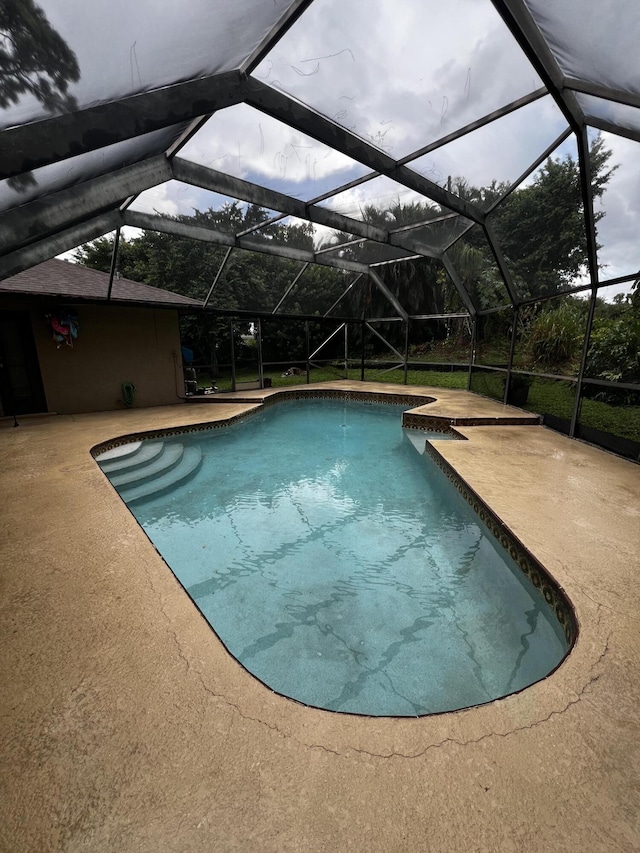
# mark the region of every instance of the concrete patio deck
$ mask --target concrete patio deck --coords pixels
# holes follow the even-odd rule
[[[89,451],[95,444],[129,433],[228,418],[252,406],[218,394],[214,403],[24,420],[16,430],[6,420],[0,429],[2,680],[0,754],[0,850],[5,851],[359,851],[636,851],[640,844],[640,466],[535,425],[456,426],[467,441],[440,442],[437,449],[564,587],[576,610],[581,631],[575,648],[554,675],[520,693],[478,708],[417,719],[362,718],[309,709],[272,693],[243,670],[225,651],[92,459]],[[429,410],[447,417],[508,417],[517,411],[465,392],[344,381],[320,387],[435,396]],[[257,402],[269,391],[242,393]]]

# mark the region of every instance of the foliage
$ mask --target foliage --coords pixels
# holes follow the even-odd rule
[[[49,112],[61,110],[70,111],[75,107],[75,101],[68,93],[69,83],[79,80],[80,72],[76,57],[61,36],[50,25],[42,9],[31,0],[3,0],[0,4],[0,107],[5,108],[18,102],[21,95],[27,93],[36,97]]]
[[[585,320],[584,313],[577,309],[575,301],[566,299],[562,301],[559,305],[542,310],[535,318],[529,330],[528,343],[534,362],[547,368],[574,359],[579,350],[584,336]]]
[[[482,227],[476,224],[446,251],[457,275],[455,286],[441,261],[425,257],[376,267],[384,287],[365,277],[351,289],[354,275],[312,264],[302,272],[301,262],[235,249],[219,275],[226,249],[211,244],[149,231],[132,240],[121,240],[118,265],[121,275],[203,300],[216,281],[209,305],[230,312],[255,311],[266,315],[274,310],[291,316],[262,322],[263,360],[276,363],[301,361],[306,355],[306,327],[290,315],[318,316],[309,329],[312,351],[327,339],[333,329],[319,319],[333,307],[335,317],[384,318],[396,313],[385,290],[401,303],[410,316],[445,315],[466,310],[456,287],[462,285],[481,308],[508,303],[508,294]],[[520,292],[551,295],[567,287],[584,268],[586,253],[578,166],[571,158],[549,159],[529,186],[507,193],[507,186],[493,182],[489,187],[475,188],[459,177],[452,181],[453,192],[484,207],[502,199],[492,216]],[[477,332],[477,358],[482,363],[499,365],[507,363],[513,337],[524,367],[540,366],[551,373],[565,364],[575,369],[586,320],[586,301],[565,297],[542,310],[538,304],[520,310],[518,326],[514,329],[512,308],[479,317]],[[313,230],[309,224],[268,223],[266,210],[236,202],[176,219],[232,234],[249,232],[252,241],[313,250]],[[637,328],[626,314],[603,307],[601,323],[595,325],[589,364],[593,375],[609,378],[637,375]],[[470,324],[442,319],[409,323],[409,352],[424,357],[467,351],[470,343]],[[181,319],[184,339],[203,363],[214,365],[229,359],[230,319],[207,312]],[[385,207],[365,206],[361,213],[365,221],[388,230],[431,221],[445,212],[431,202],[404,204],[398,200]],[[601,196],[615,167],[608,166],[611,154],[598,138],[590,150],[594,192]],[[77,251],[77,261],[104,270],[110,269],[112,241],[103,238]],[[335,254],[358,261],[367,245],[335,231],[327,243],[340,247]],[[375,330],[396,349],[404,351],[406,326],[401,322],[375,323]],[[364,341],[366,358],[390,355],[382,338],[368,332]],[[241,355],[241,338],[250,331],[250,315],[233,323],[236,355]],[[428,224],[413,235],[435,246],[445,235]],[[339,356],[344,345],[339,335],[321,350],[321,359]],[[360,327],[350,328],[349,351],[361,352]]]
[[[201,300],[206,298],[214,282],[210,306],[228,311],[252,311],[268,313],[274,309],[302,267],[300,262],[237,249],[230,256],[221,275],[217,278],[227,250],[213,244],[146,230],[139,238],[119,240],[118,272],[124,277]],[[311,227],[277,223],[260,228],[267,218],[264,209],[235,202],[214,210],[194,213],[193,217],[176,218],[227,233],[238,233],[254,227],[251,236],[256,242],[277,240],[280,244],[309,249],[312,244]],[[215,373],[218,362],[228,362],[230,358],[230,322],[228,318],[208,311],[181,317],[181,329],[184,343],[195,351],[198,361],[213,365]],[[286,307],[289,312],[321,315],[321,307],[329,308],[351,277],[339,271],[317,266],[309,268],[288,298]],[[299,349],[299,322],[287,320],[281,323],[277,335],[264,336],[265,359],[282,360],[292,359],[291,350]],[[75,254],[76,262],[104,271],[110,270],[114,239],[103,237],[78,249]],[[238,316],[233,325],[236,356],[241,355],[242,337],[250,332],[251,316],[242,319]]]
[[[633,294],[619,297],[613,305],[600,304],[596,308],[596,314],[591,334],[586,369],[587,376],[607,381],[640,384],[640,304],[638,283],[636,283]],[[586,386],[586,392],[598,399],[615,404],[629,402],[637,396],[632,390],[622,394],[593,386]]]
[[[531,184],[510,194],[496,209],[493,217],[502,248],[522,296],[541,296],[550,295],[571,285],[587,267],[588,259],[579,171],[578,165],[571,156],[561,159],[548,159]],[[616,167],[608,164],[612,152],[605,148],[602,138],[598,137],[591,146],[590,159],[594,199],[601,197]],[[595,215],[596,223],[605,214],[599,210]]]

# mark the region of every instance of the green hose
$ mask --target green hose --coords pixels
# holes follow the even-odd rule
[[[123,403],[126,408],[132,408],[134,404],[135,390],[135,386],[130,382],[123,382],[121,386]]]

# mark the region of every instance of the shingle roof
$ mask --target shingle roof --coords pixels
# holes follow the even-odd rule
[[[0,293],[71,298],[94,300],[106,300],[108,291],[109,274],[80,265],[57,259],[52,259],[0,282]],[[147,303],[151,305],[173,307],[197,307],[201,305],[199,301],[155,287],[126,279],[118,278],[113,281],[111,300],[117,303]]]

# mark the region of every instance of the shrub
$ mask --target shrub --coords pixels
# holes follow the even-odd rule
[[[543,311],[534,320],[530,330],[528,343],[533,357],[537,363],[546,366],[551,366],[571,360],[577,356],[583,335],[584,322],[580,315],[580,311],[570,302],[563,302],[558,307]]]
[[[630,311],[624,315],[613,319],[602,320],[594,326],[591,335],[586,371],[586,375],[593,378],[617,382],[640,383],[640,317]],[[601,388],[587,386],[584,394],[606,402],[624,404],[625,400],[619,393],[610,393]],[[638,396],[634,392],[628,391],[629,403]]]

